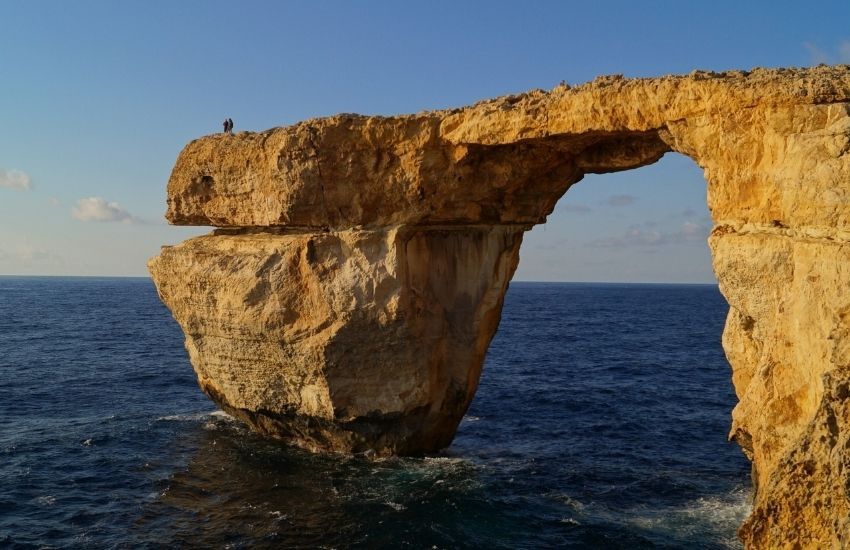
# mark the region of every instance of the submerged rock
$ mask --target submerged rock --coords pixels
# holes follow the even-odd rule
[[[844,547],[850,537],[848,380],[850,376],[850,96],[850,66],[692,74],[648,79],[602,78],[574,88],[564,86],[486,101],[466,108],[395,117],[334,116],[261,132],[210,136],[191,142],[180,154],[168,185],[168,220],[175,224],[220,226],[213,234],[165,248],[149,265],[160,295],[186,333],[186,346],[202,387],[222,407],[262,432],[310,448],[345,452],[374,451],[381,454],[414,454],[448,446],[476,388],[484,355],[498,324],[504,294],[517,263],[522,233],[548,216],[563,193],[587,173],[602,173],[646,166],[672,150],[693,158],[705,173],[714,228],[709,239],[715,272],[730,309],[723,340],[738,398],[730,434],[753,462],[754,509],[739,534],[749,547]]]

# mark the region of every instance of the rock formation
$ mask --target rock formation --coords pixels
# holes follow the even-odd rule
[[[631,169],[652,163],[671,150],[688,155],[704,170],[714,228],[709,239],[716,274],[730,310],[723,338],[738,399],[730,434],[753,462],[754,509],[739,533],[749,548],[836,548],[850,545],[850,204],[850,66],[712,73],[645,79],[604,77],[574,88],[566,86],[485,101],[466,108],[395,117],[334,116],[261,132],[209,136],[192,142],[181,152],[168,185],[168,218],[173,224],[218,226],[220,230],[163,250],[149,265],[160,294],[185,332],[186,346],[202,387],[221,407],[263,432],[312,449],[410,455],[447,446],[475,391],[486,349],[497,327],[506,288],[516,266],[523,232],[545,220],[562,194],[585,174]]]

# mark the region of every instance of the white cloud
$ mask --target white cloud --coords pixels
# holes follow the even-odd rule
[[[100,197],[91,197],[78,200],[76,205],[72,210],[72,217],[77,220],[87,222],[91,221],[102,222],[108,222],[135,223],[140,221],[115,202],[108,202],[104,199]]]
[[[31,186],[31,182],[29,177],[25,172],[18,170],[5,170],[0,167],[0,187],[4,187],[19,190],[28,190]]]

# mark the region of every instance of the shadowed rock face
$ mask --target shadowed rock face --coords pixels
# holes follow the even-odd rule
[[[715,272],[730,309],[723,340],[738,398],[730,433],[753,462],[754,509],[739,533],[748,547],[842,547],[850,544],[850,431],[850,66],[715,73],[633,80],[609,76],[575,88],[565,86],[482,102],[466,108],[390,118],[340,115],[258,133],[210,136],[191,142],[180,155],[169,182],[167,218],[174,224],[219,226],[221,230],[165,249],[149,265],[160,294],[186,333],[186,346],[202,387],[218,404],[260,431],[309,448],[347,452],[371,450],[381,454],[417,454],[447,446],[474,393],[486,349],[498,325],[505,290],[517,263],[522,233],[548,216],[561,195],[584,175],[641,167],[674,150],[693,158],[705,173],[714,228],[709,239]]]

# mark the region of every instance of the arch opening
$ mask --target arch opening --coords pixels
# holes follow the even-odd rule
[[[727,440],[735,395],[721,341],[728,305],[716,287],[706,240],[711,229],[702,171],[685,155],[667,154],[657,163],[627,172],[588,176],[568,189],[545,223],[525,234],[518,268],[506,296],[501,324],[491,343],[476,396],[453,444],[461,454],[476,454],[482,446],[492,456],[515,453],[518,479],[535,470],[547,483],[525,487],[527,499],[539,499],[539,509],[585,526],[586,532],[609,533],[625,525],[634,539],[665,545],[701,544],[737,547],[736,530],[750,511],[750,465],[736,444]],[[559,493],[558,499],[546,499],[550,491]]]

